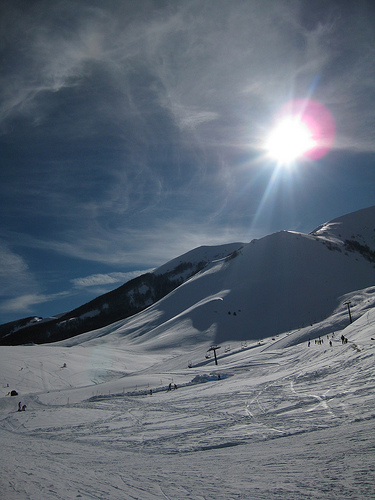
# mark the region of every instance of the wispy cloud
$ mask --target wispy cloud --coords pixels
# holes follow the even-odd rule
[[[33,112],[35,122],[43,108],[41,101],[35,102],[41,94],[48,92],[57,92],[67,87],[78,85],[80,80],[86,73],[85,63],[103,58],[102,35],[103,26],[111,20],[103,20],[104,11],[91,9],[91,13],[84,5],[73,8],[71,2],[50,4],[41,1],[23,6],[14,2],[3,2],[1,11],[3,35],[13,56],[13,63],[7,62],[7,72],[1,77],[2,104],[0,111],[1,121],[15,114],[25,114]]]
[[[14,66],[1,77],[2,106],[0,114],[1,122],[15,114],[32,112],[34,121],[48,118],[48,108],[65,88],[84,88],[100,99],[93,105],[107,123],[109,116],[123,126],[130,117],[135,126],[150,131],[147,116],[151,117],[158,105],[167,110],[181,129],[195,129],[218,120],[211,133],[216,135],[229,119],[235,137],[241,124],[237,117],[242,114],[261,119],[262,113],[254,112],[263,103],[263,116],[284,101],[294,91],[300,97],[308,93],[316,74],[328,79],[316,92],[325,103],[336,107],[338,122],[346,112],[357,120],[370,115],[365,106],[366,92],[372,96],[374,79],[371,69],[374,61],[373,34],[372,25],[361,5],[353,9],[352,16],[342,15],[338,9],[320,7],[320,21],[306,27],[301,14],[306,8],[302,3],[238,2],[190,0],[147,9],[135,2],[111,3],[111,7],[91,7],[89,3],[54,3],[36,2],[22,13],[13,2],[5,2],[3,9],[3,23],[9,43],[17,41]],[[80,116],[81,133],[92,133],[99,119],[92,114]],[[371,132],[368,137],[362,139],[362,147],[373,149]],[[103,83],[111,99],[99,92]],[[341,59],[344,51],[349,59],[345,65]],[[38,97],[50,93],[51,97],[43,101]],[[243,98],[243,89],[248,89],[247,102]],[[93,77],[100,86],[92,87]],[[350,100],[357,111],[348,107]],[[210,140],[210,130],[204,130]],[[96,80],[100,72],[102,80]]]
[[[124,283],[133,279],[145,273],[152,272],[154,268],[142,270],[137,270],[129,272],[115,272],[104,274],[95,274],[88,276],[79,278],[75,278],[70,281],[74,286],[78,288],[94,287],[105,285],[112,285],[118,283]]]
[[[16,234],[12,232],[12,238],[20,247],[31,248],[85,261],[90,261],[110,265],[129,267],[140,266],[137,268],[150,269],[151,264],[152,269],[193,248],[202,245],[214,245],[237,241],[246,241],[265,234],[258,230],[251,231],[238,226],[219,228],[210,221],[192,221],[188,217],[166,220],[154,220],[150,230],[149,221],[145,228],[122,228],[116,231],[106,231],[98,226],[94,232],[91,228],[66,235],[64,240],[58,240],[38,238],[22,233]],[[99,279],[114,281],[121,277],[131,279],[133,272],[137,274],[139,270],[129,273],[115,272],[95,276]],[[80,278],[74,283],[78,285],[80,282]],[[89,286],[89,279],[85,286]]]
[[[0,303],[0,312],[9,314],[10,313],[14,313],[23,314],[32,313],[35,305],[43,304],[57,300],[62,298],[69,294],[68,292],[60,292],[62,293],[51,294],[47,295],[35,293],[21,295],[5,300]]]
[[[34,276],[33,275],[24,259],[18,254],[11,250],[7,245],[0,243],[0,296],[8,296],[19,292],[20,289],[31,291],[31,290],[36,291],[38,287]]]
[[[24,258],[12,250],[2,242],[0,245],[0,299],[0,312],[6,318],[13,313],[22,315],[33,312],[34,306],[61,299],[75,293],[72,291],[66,291],[55,293],[41,293],[42,286],[38,278],[30,269]]]

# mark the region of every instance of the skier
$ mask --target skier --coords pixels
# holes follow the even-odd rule
[[[22,410],[21,406],[21,402],[18,402],[18,411],[21,411]]]
[[[24,404],[22,407],[22,411],[25,411],[27,406]]]
[[[173,384],[169,383],[168,391],[171,391],[172,385]]]

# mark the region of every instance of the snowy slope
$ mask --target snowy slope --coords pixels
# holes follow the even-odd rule
[[[161,349],[186,343],[193,346],[200,342],[218,343],[251,339],[256,340],[313,325],[337,312],[335,329],[341,329],[347,320],[347,308],[345,304],[355,292],[375,285],[375,263],[357,251],[346,249],[345,243],[340,234],[352,234],[352,226],[360,227],[366,238],[362,237],[362,242],[370,241],[375,227],[375,216],[370,230],[366,234],[363,228],[375,214],[372,208],[340,218],[340,231],[333,231],[334,225],[325,225],[325,229],[321,229],[322,235],[282,231],[251,242],[229,256],[213,262],[162,299],[137,315],[109,326],[68,340],[63,345],[72,345],[108,334],[115,335],[120,340],[126,335],[140,342],[149,341],[148,345]],[[352,300],[352,315],[357,318],[356,306],[361,310],[362,298]],[[181,329],[186,330],[188,325],[190,334],[189,338],[181,338],[178,333]],[[327,244],[328,228],[330,240]],[[365,214],[365,224],[361,222]],[[346,228],[346,220],[350,222]]]
[[[0,377],[3,395],[0,399],[1,476],[0,483],[3,498],[8,500],[24,498],[35,499],[97,498],[124,499],[246,498],[257,499],[370,499],[375,495],[374,452],[374,400],[375,308],[366,310],[358,320],[341,332],[324,336],[324,344],[280,346],[283,339],[265,339],[261,344],[232,342],[229,349],[219,357],[219,366],[206,359],[202,348],[178,352],[173,348],[150,354],[146,341],[139,351],[128,336],[119,345],[111,335],[101,344],[89,343],[69,348],[55,345],[2,347],[0,351]],[[18,398],[5,396],[6,384],[19,390]],[[16,412],[18,400],[28,405],[25,412]],[[178,383],[178,390],[167,391],[169,383]],[[340,342],[341,333],[349,339],[347,345]],[[194,367],[187,368],[188,358],[194,358]],[[375,296],[373,289],[366,297],[374,302]],[[182,337],[189,334],[188,329],[180,332]]]
[[[374,251],[375,249],[375,230],[374,226],[375,214],[375,206],[374,206],[345,215],[323,224],[313,231],[310,234],[318,236],[339,244],[343,245],[346,240],[355,240],[362,244],[367,245]]]
[[[236,251],[243,247],[243,243],[236,242],[228,244],[213,246],[201,246],[190,251],[170,261],[154,270],[155,275],[170,273],[178,274],[175,271],[182,265],[184,268],[188,262],[197,269],[200,263],[206,264],[226,257]]]
[[[214,260],[225,257],[243,246],[240,242],[208,247],[202,246],[190,251],[172,260],[153,271],[146,273],[103,295],[71,311],[57,315],[52,318],[27,318],[0,326],[0,343],[4,345],[17,345],[21,344],[53,342],[74,336],[84,332],[108,325],[118,320],[132,316],[163,297]]]

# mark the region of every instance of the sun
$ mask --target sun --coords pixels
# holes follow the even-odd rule
[[[333,117],[326,107],[322,104],[312,99],[296,99],[287,102],[279,111],[275,118],[274,126],[263,144],[267,157],[276,162],[279,166],[288,167],[298,164],[299,160],[307,159],[311,161],[318,160],[327,154],[332,148],[334,144],[336,128]]]
[[[296,161],[304,156],[316,147],[316,142],[313,137],[313,132],[305,122],[297,115],[285,116],[278,121],[270,133],[266,141],[265,147],[268,156],[274,160],[279,164],[285,166],[289,166]]]

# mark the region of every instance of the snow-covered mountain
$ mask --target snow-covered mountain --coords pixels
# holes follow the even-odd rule
[[[309,234],[286,231],[277,232],[246,244],[236,243],[219,247],[200,247],[171,261],[153,272],[139,277],[122,286],[59,318],[53,324],[39,323],[20,330],[2,339],[2,343],[10,344],[26,340],[37,342],[53,341],[75,336],[86,331],[91,339],[93,330],[103,327],[97,334],[116,332],[120,335],[153,336],[156,342],[161,331],[164,344],[167,340],[166,330],[173,333],[181,322],[190,322],[193,335],[200,339],[209,334],[216,343],[231,340],[258,339],[314,324],[333,314],[337,310],[346,311],[346,294],[375,285],[375,207],[370,207],[341,217],[323,224]]]
[[[222,253],[209,247],[197,249],[156,271],[163,276],[179,267],[184,274],[185,262],[201,262],[202,254],[210,262],[164,297],[133,316],[61,341],[44,345],[0,346],[0,440],[2,444],[0,490],[6,500],[25,498],[32,500],[77,498],[144,499],[228,498],[337,500],[374,498],[374,363],[375,350],[374,207],[325,223],[309,235],[291,232],[276,233]],[[218,367],[209,349],[218,341]],[[348,302],[354,323],[349,324]],[[18,403],[26,406],[25,411],[17,411]],[[17,390],[17,397],[11,397],[11,390]]]
[[[110,334],[121,338],[125,336],[151,341],[155,347],[164,348],[183,341],[176,333],[188,324],[191,337],[188,343],[195,344],[209,340],[213,343],[229,342],[234,340],[259,339],[289,331],[309,327],[336,313],[337,329],[348,323],[347,306],[348,294],[354,297],[355,291],[375,286],[375,206],[337,219],[322,226],[310,234],[282,231],[251,242],[226,257],[215,260],[159,301],[137,315],[69,340],[64,345],[72,345],[87,339]],[[354,319],[362,312],[362,299],[352,299],[351,310]],[[357,230],[353,231],[353,221]]]
[[[149,273],[144,274],[128,282],[114,290],[102,295],[83,305],[71,311],[59,314],[51,318],[30,317],[9,323],[0,326],[0,345],[15,345],[33,342],[37,343],[52,342],[74,336],[84,332],[104,326],[137,313],[160,299],[202,269],[213,260],[222,258],[242,247],[240,242],[212,247],[203,246],[190,251],[172,260]]]

